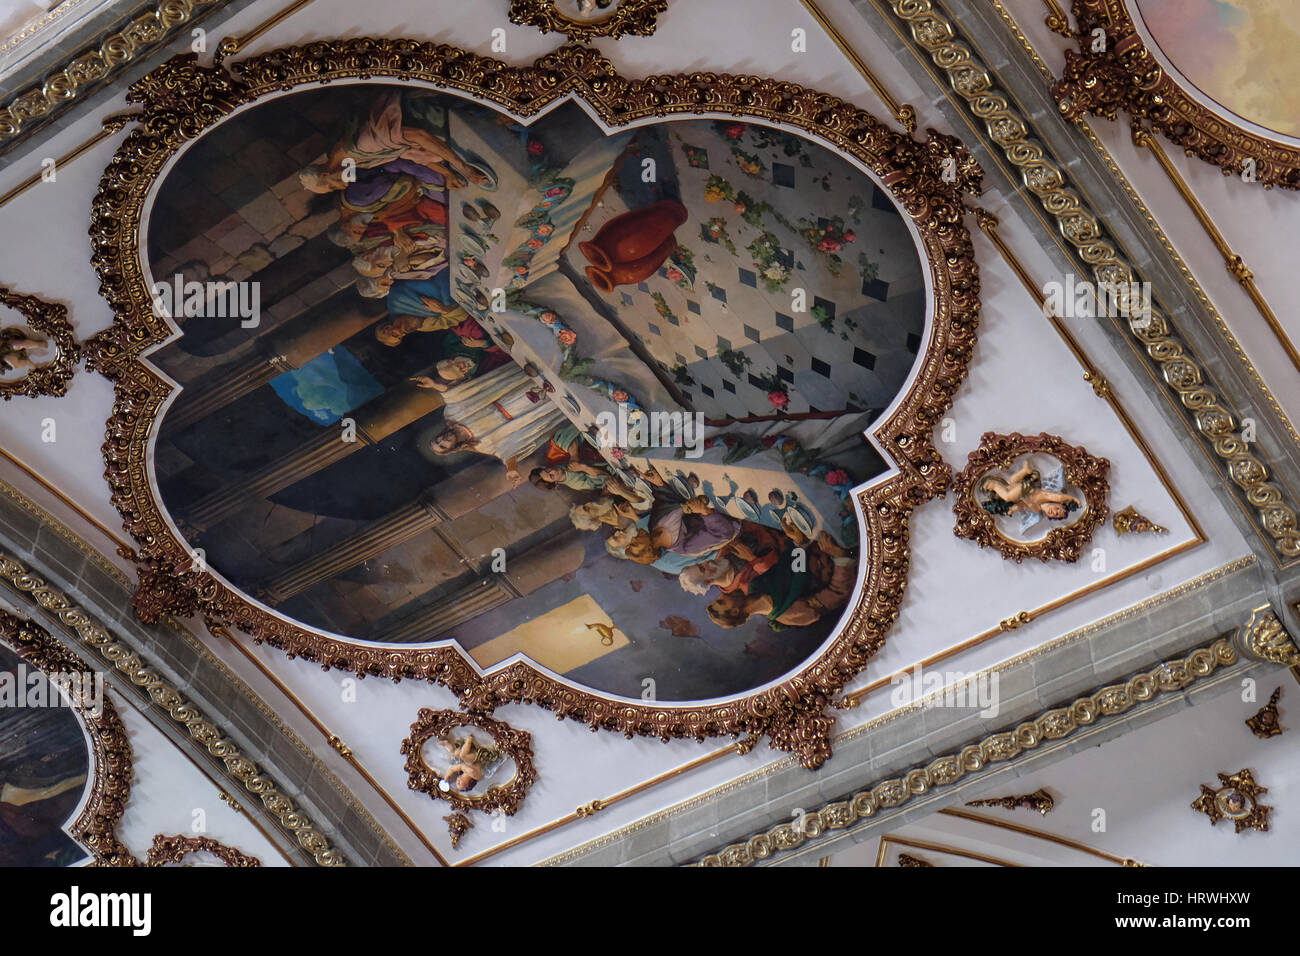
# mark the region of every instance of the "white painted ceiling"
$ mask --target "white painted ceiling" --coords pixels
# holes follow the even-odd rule
[[[1127,372],[1098,328],[1081,322],[1072,330],[1107,376],[1206,532],[1207,542],[1139,574],[1124,573],[1192,535],[1189,526],[1139,448],[1084,380],[1071,354],[971,219],[982,282],[983,317],[975,359],[951,415],[955,440],[939,450],[958,469],[985,430],[1058,433],[1112,460],[1113,506],[1133,505],[1171,530],[1167,536],[1118,539],[1107,527],[1097,535],[1104,563],[1012,565],[953,536],[950,502],[936,499],[917,510],[911,525],[912,568],[901,616],[884,649],[851,687],[865,686],[964,643],[1018,612],[1092,589],[1031,624],[948,657],[943,667],[973,673],[1250,553],[1220,499],[1192,465],[1182,438],[1167,429],[1146,386]],[[495,716],[533,733],[540,777],[521,812],[499,828],[479,825],[453,853],[442,822],[448,806],[408,790],[398,747],[419,707],[455,707],[455,697],[442,687],[363,681],[355,704],[343,701],[341,672],[327,672],[263,646],[252,652],[340,737],[447,858],[478,854],[563,817],[582,805],[682,767],[727,741],[667,743],[595,733],[535,708],[510,705]],[[889,114],[867,84],[795,0],[718,0],[705,4],[676,1],[662,17],[657,36],[594,43],[626,75],[705,70],[775,75],[844,97],[886,119]],[[0,211],[0,282],[68,304],[80,340],[104,328],[111,319],[90,266],[86,229],[98,178],[120,140],[112,137]],[[524,65],[555,48],[562,39],[505,21],[505,0],[394,0],[360,7],[351,0],[317,0],[252,44],[249,53],[320,38],[365,35],[416,36],[487,53],[493,29],[505,30],[507,61]],[[18,399],[0,414],[0,444],[107,528],[119,533],[121,521],[109,502],[99,448],[114,396],[107,380],[82,371],[63,398]],[[1095,122],[1092,126],[1154,213],[1283,407],[1300,422],[1300,387],[1260,319],[1153,160],[1131,145],[1123,125]],[[1299,196],[1247,188],[1197,161],[1177,157],[1181,169],[1297,339],[1300,321],[1288,304],[1292,252],[1300,243]],[[594,816],[553,830],[487,859],[490,864],[532,864],[788,758],[761,747],[673,777]],[[1210,751],[1187,773],[1165,740],[1141,738],[1131,734],[1098,755],[1081,755],[1041,781],[1071,794],[1071,808],[1121,795],[1092,796],[1086,785],[1148,744],[1164,755],[1134,798],[1150,809],[1182,798],[1186,775],[1208,780],[1227,756]],[[231,649],[214,646],[215,653],[252,686],[356,793],[414,861],[429,864],[432,858],[276,687]],[[936,104],[941,92],[917,86],[846,0],[827,0],[823,7],[899,100],[916,105],[920,129],[948,125]],[[1180,862],[1186,857],[1155,844],[1184,830],[1158,827],[1162,820],[1121,814],[1106,845],[1159,862]],[[989,192],[980,201],[1003,220],[1002,233],[1034,277],[1053,278],[1055,268],[1008,197]],[[126,106],[119,90],[112,104],[75,116],[40,146],[41,155],[61,155],[98,130],[100,118]],[[1052,68],[1060,68],[1065,41],[1043,28],[1041,0],[1008,0],[1017,20]],[[26,476],[5,475],[125,568],[105,536]],[[899,706],[886,687],[837,719],[839,733]],[[182,828],[185,805],[205,803],[199,782],[178,778],[171,814]],[[39,169],[40,154],[0,170],[0,193]],[[256,2],[235,16],[228,29],[246,30],[266,17],[274,5]],[[1201,741],[1228,712],[1224,711],[1179,724],[1180,732]],[[791,52],[790,35],[797,26],[809,32],[808,53]],[[143,769],[153,757],[147,729],[139,728]],[[57,426],[57,441],[41,440],[47,419]],[[244,846],[257,837],[231,829]]]

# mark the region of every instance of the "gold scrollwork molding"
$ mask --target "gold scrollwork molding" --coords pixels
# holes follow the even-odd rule
[[[96,46],[78,55],[45,77],[41,85],[27,89],[13,97],[0,108],[0,151],[14,142],[35,122],[46,118],[60,108],[81,99],[92,89],[97,88],[137,61],[145,54],[175,36],[202,14],[225,5],[228,0],[163,0],[138,13],[124,26],[101,37]]]
[[[563,33],[570,41],[586,43],[601,37],[616,39],[626,35],[651,36],[656,29],[658,16],[668,9],[668,0],[618,0],[615,10],[604,17],[592,19],[578,19],[567,15],[560,11],[557,0],[511,0],[509,19],[512,23],[535,26],[544,34],[553,31]]]
[[[1278,664],[1292,668],[1300,668],[1300,649],[1272,608],[1266,606],[1254,610],[1248,622],[1238,633],[1239,644],[1244,655],[1255,660]]]
[[[1114,120],[1119,111],[1125,111],[1136,128],[1148,123],[1189,154],[1220,167],[1225,175],[1241,175],[1249,166],[1265,188],[1300,189],[1300,149],[1252,132],[1198,102],[1159,63],[1142,38],[1124,0],[1073,0],[1072,12],[1076,22],[1074,37],[1080,49],[1067,51],[1065,70],[1052,91],[1064,116],[1073,120],[1090,113]]]
[[[1124,714],[1166,693],[1179,692],[1240,659],[1231,639],[1225,636],[1176,660],[1168,661],[1133,676],[1125,682],[1104,686],[1061,707],[1049,709],[1009,730],[993,734],[897,777],[883,780],[844,799],[828,803],[794,823],[781,823],[742,842],[727,846],[702,858],[694,865],[735,867],[752,865],[816,840],[832,830],[842,830],[887,810],[894,809],[935,789],[952,785],[993,765],[1011,761],[1049,741],[1067,738],[1100,719]]]
[[[1102,221],[1088,208],[1080,192],[1071,185],[1067,167],[1030,134],[1030,124],[1001,89],[967,43],[959,40],[952,22],[936,10],[933,0],[886,0],[894,14],[909,30],[913,41],[945,75],[970,112],[985,125],[992,142],[1019,173],[1030,195],[1036,197],[1093,281],[1107,288],[1128,288],[1140,278],[1136,267],[1121,255],[1115,242],[1106,236]],[[1243,437],[1240,419],[1226,404],[1203,362],[1188,347],[1170,317],[1153,304],[1150,309],[1116,321],[1132,338],[1152,371],[1229,477],[1252,520],[1282,565],[1300,561],[1300,520],[1294,506],[1253,444]]]
[[[11,363],[23,363],[13,365],[14,370],[26,366],[29,370],[19,379],[0,380],[0,397],[7,401],[15,395],[34,397],[42,395],[59,396],[66,394],[67,385],[80,359],[80,348],[75,340],[73,329],[68,320],[66,306],[45,301],[34,296],[18,294],[0,286],[0,306],[7,306],[23,316],[25,327],[35,334],[47,336],[46,340],[32,339],[19,327],[0,327],[0,371],[8,370]],[[28,353],[47,346],[52,347],[55,353],[47,361],[35,362]]]

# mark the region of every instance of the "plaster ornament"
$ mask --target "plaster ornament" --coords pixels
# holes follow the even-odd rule
[[[1254,715],[1245,721],[1247,725],[1256,736],[1264,739],[1282,734],[1285,730],[1280,727],[1278,703],[1282,689],[1279,685],[1272,694],[1267,704]]]
[[[1191,805],[1192,809],[1207,815],[1213,825],[1226,818],[1232,821],[1238,834],[1245,829],[1268,830],[1268,816],[1273,808],[1256,802],[1257,795],[1267,792],[1267,788],[1259,786],[1248,769],[1244,769],[1233,775],[1218,774],[1222,786],[1216,790],[1202,783],[1201,794]]]

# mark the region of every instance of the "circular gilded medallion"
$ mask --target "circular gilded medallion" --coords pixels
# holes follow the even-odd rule
[[[969,455],[967,466],[953,478],[955,534],[1000,551],[1003,557],[1020,562],[1026,555],[1045,560],[1075,561],[1108,514],[1106,475],[1110,464],[1053,435],[1026,436],[1016,433],[1005,435],[990,432],[982,436],[980,447]]]

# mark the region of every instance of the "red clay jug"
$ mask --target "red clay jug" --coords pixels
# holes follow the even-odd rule
[[[598,271],[611,272],[617,263],[638,262],[655,253],[672,234],[689,217],[686,207],[676,200],[662,200],[648,206],[626,212],[612,219],[599,229],[592,239],[579,244],[579,249]]]
[[[591,266],[586,267],[586,274],[594,286],[603,293],[610,293],[618,285],[636,284],[648,278],[656,272],[677,247],[676,239],[670,234],[658,247],[649,254],[639,259],[629,262],[615,262],[612,269],[604,270]]]

